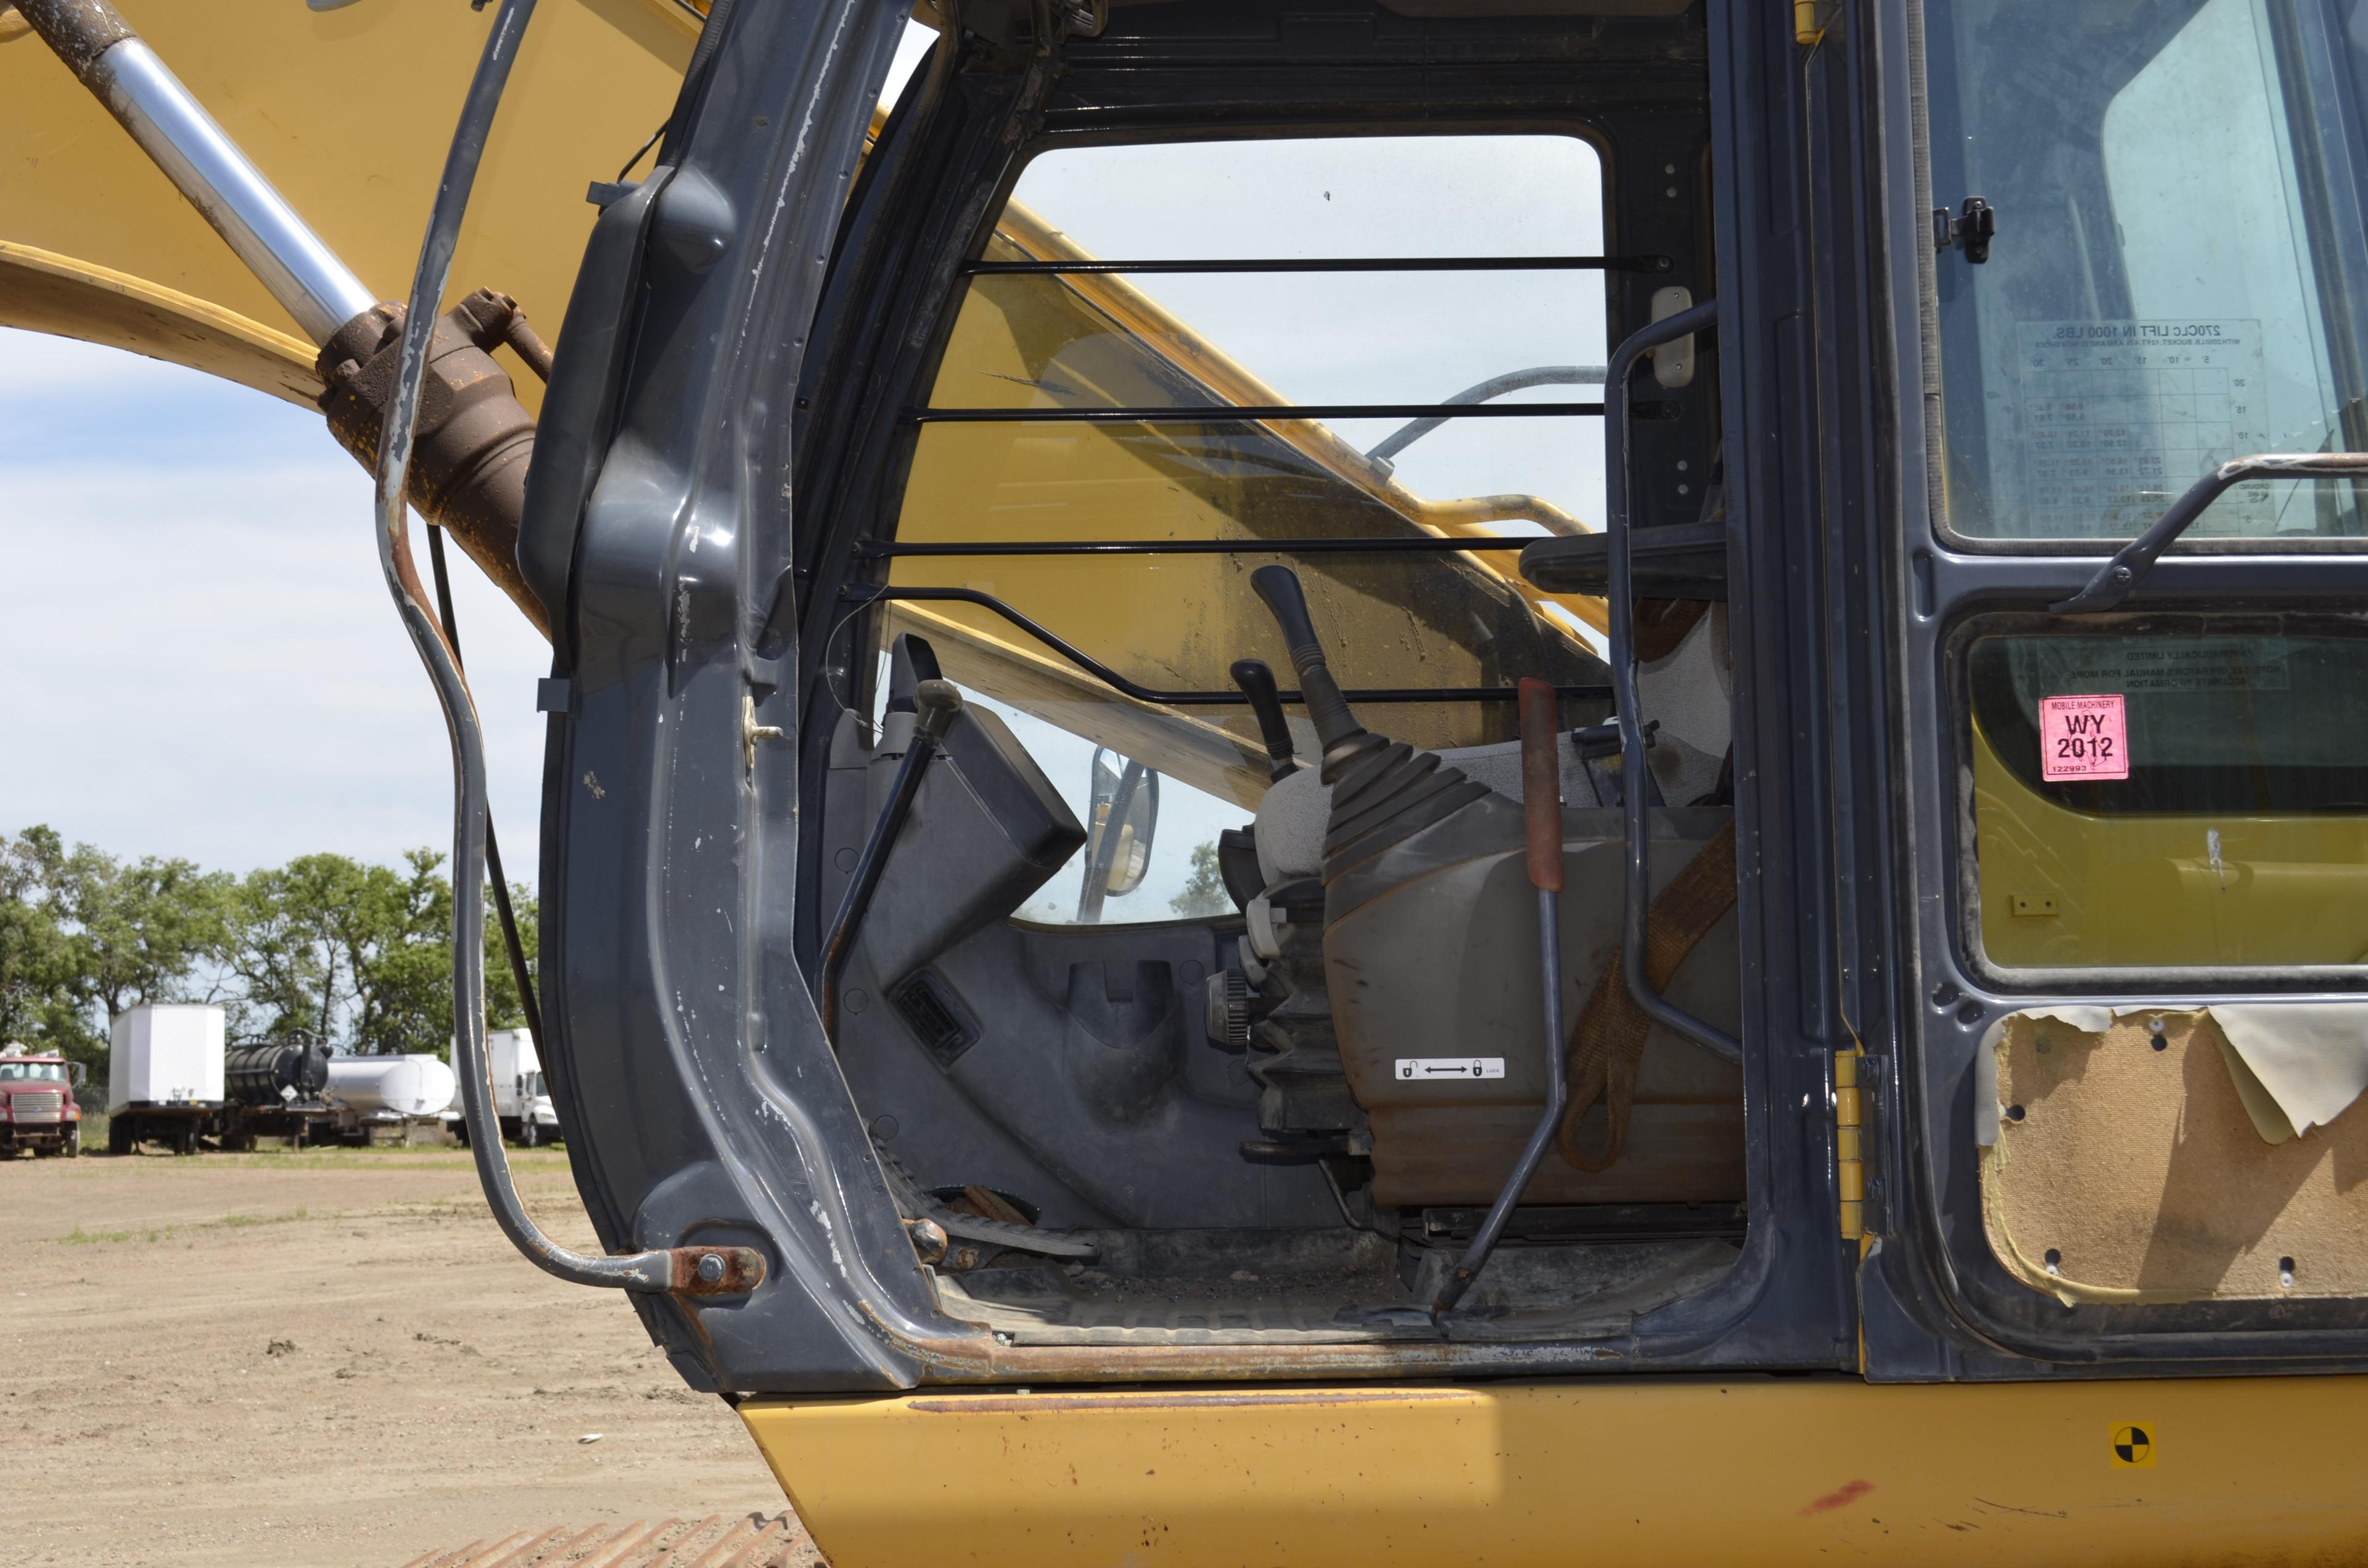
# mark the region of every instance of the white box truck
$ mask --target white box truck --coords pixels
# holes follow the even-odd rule
[[[146,1140],[164,1143],[179,1154],[195,1153],[200,1133],[222,1109],[225,1099],[225,1012],[213,1005],[143,1005],[119,1014],[111,1024],[108,1100],[109,1153],[126,1155]]]
[[[530,1031],[524,1030],[490,1031],[486,1043],[494,1085],[495,1114],[505,1139],[530,1148],[560,1139],[559,1126]],[[467,1132],[457,1085],[452,1102],[443,1116],[448,1131],[465,1146]]]

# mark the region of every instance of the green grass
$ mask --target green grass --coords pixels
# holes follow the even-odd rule
[[[309,1206],[277,1214],[234,1212],[213,1220],[175,1222],[154,1228],[111,1231],[89,1231],[77,1224],[73,1231],[56,1240],[59,1244],[76,1245],[127,1243],[136,1241],[151,1244],[172,1240],[176,1234],[220,1229],[244,1229],[279,1223],[300,1222],[313,1217]]]

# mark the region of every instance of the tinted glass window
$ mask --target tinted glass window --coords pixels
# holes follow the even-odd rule
[[[1982,943],[1991,961],[2004,965],[2088,967],[2356,962],[2368,956],[2368,625],[2325,618],[2147,617],[2093,632],[2033,631],[1976,637],[1967,648]]]
[[[1997,238],[1984,265],[1952,250],[1937,265],[1945,389],[1949,521],[1961,532],[1999,538],[2107,538],[2135,533],[2209,468],[2242,453],[2358,449],[2367,438],[2361,312],[2368,304],[2368,241],[2363,241],[2355,70],[2368,30],[2330,0],[1932,0],[1933,199],[1952,210],[1976,194],[1996,207]],[[2227,493],[2192,530],[2194,537],[2362,534],[2361,499],[2349,483],[2260,483]]]
[[[1342,416],[1339,405],[1598,403],[1602,393],[1607,296],[1601,271],[1543,268],[1506,271],[988,273],[969,278],[925,403],[931,412],[1306,407],[1310,415],[1224,419],[921,419],[895,528],[899,543],[1360,538],[1584,532],[1597,527],[1602,498],[1601,419],[1563,413],[1425,421]],[[1600,256],[1601,171],[1593,148],[1567,136],[1380,137],[1054,150],[1028,165],[981,258],[995,262]],[[1230,691],[1232,662],[1258,656],[1294,685],[1271,615],[1248,587],[1253,570],[1282,558],[1299,572],[1343,686],[1411,690],[1508,687],[1524,674],[1600,685],[1600,600],[1539,595],[1520,579],[1514,551],[1424,555],[1125,555],[900,557],[890,576],[895,586],[958,586],[990,594],[1128,679],[1162,691]],[[1113,839],[1114,867],[1143,859],[1139,887],[1095,898],[1074,865],[1021,912],[1031,920],[1145,921],[1231,907],[1215,887],[1214,832],[1241,823],[1267,787],[1267,764],[1247,709],[1128,700],[989,609],[948,602],[902,602],[882,628],[927,637],[950,677],[1000,709],[1085,824],[1156,788],[1158,821],[1148,846]],[[1512,737],[1512,704],[1412,700],[1367,707],[1364,721],[1395,738],[1441,748]],[[1130,764],[1158,778],[1129,787]]]

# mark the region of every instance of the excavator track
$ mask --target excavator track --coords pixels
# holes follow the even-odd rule
[[[793,1515],[715,1515],[689,1521],[677,1518],[596,1526],[581,1530],[564,1526],[478,1541],[417,1557],[404,1568],[802,1568],[823,1562],[819,1552]]]

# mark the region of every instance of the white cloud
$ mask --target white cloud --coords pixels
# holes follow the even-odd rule
[[[391,605],[375,556],[369,477],[330,442],[318,416],[222,381],[110,350],[0,332],[0,665],[11,673],[0,711],[7,740],[0,773],[0,830],[40,822],[122,855],[171,854],[240,871],[316,849],[388,861],[410,846],[449,846],[451,773],[441,712]],[[533,710],[534,678],[548,669],[547,645],[457,551],[454,592],[473,686],[485,712],[495,811],[513,879],[533,880],[542,725]]]

